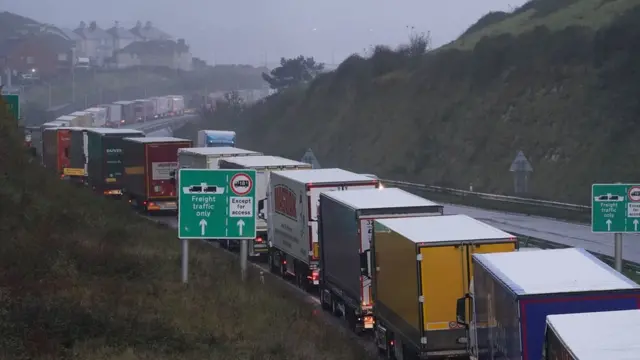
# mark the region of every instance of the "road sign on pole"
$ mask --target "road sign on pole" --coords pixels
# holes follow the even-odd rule
[[[640,233],[640,185],[628,184],[593,184],[591,201],[592,203],[592,232],[601,233]]]
[[[256,235],[256,216],[255,185],[256,171],[247,169],[229,170],[215,169],[180,169],[178,179],[178,201],[179,205],[178,226],[178,238],[183,239],[254,239]]]
[[[4,102],[7,104],[9,111],[16,120],[20,119],[20,108],[19,95],[15,94],[5,94],[7,95],[2,95]]]

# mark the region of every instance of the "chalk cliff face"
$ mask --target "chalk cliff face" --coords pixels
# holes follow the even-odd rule
[[[467,188],[471,182],[476,191],[513,192],[513,177],[508,168],[519,150],[524,150],[534,169],[530,185],[533,195],[581,203],[589,202],[590,185],[597,181],[630,181],[637,178],[640,161],[640,73],[637,69],[640,59],[640,8],[628,0],[576,0],[559,7],[546,1],[534,1],[512,14],[488,15],[455,42],[418,58],[379,47],[370,58],[350,57],[335,72],[321,75],[304,89],[292,89],[272,97],[229,122],[219,118],[207,127],[233,129],[238,132],[238,146],[298,159],[311,147],[323,166],[345,167],[390,178],[429,183],[436,183]],[[509,20],[526,18],[514,30]]]

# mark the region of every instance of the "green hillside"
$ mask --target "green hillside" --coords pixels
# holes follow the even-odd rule
[[[334,72],[320,76],[305,89],[286,91],[247,111],[243,119],[227,123],[220,121],[205,126],[237,129],[240,146],[299,159],[308,147],[312,148],[323,166],[339,166],[377,174],[382,177],[468,188],[470,183],[479,191],[510,193],[513,188],[513,178],[508,169],[518,150],[524,151],[534,167],[531,195],[582,203],[589,202],[590,183],[597,181],[629,181],[638,179],[640,124],[640,71],[640,0],[585,0],[559,1],[539,0],[527,4],[512,14],[486,16],[457,41],[425,55],[394,51],[379,46],[370,58],[350,57]]]

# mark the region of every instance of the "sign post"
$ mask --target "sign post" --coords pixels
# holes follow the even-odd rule
[[[2,95],[4,102],[6,103],[10,113],[11,113],[16,120],[20,120],[20,106],[19,95],[17,94],[4,94],[6,95]]]
[[[248,169],[229,170],[225,169],[180,169],[178,179],[178,202],[179,206],[178,223],[178,237],[183,241],[183,282],[187,282],[186,276],[188,257],[188,245],[184,245],[189,239],[232,240],[241,240],[241,252],[240,256],[243,281],[246,277],[248,250],[248,240],[256,238],[256,212],[255,189],[256,171]]]
[[[622,262],[623,242],[622,235],[625,233],[640,233],[640,184],[618,184],[593,184],[591,201],[592,203],[592,213],[591,222],[592,232],[597,233],[614,233],[614,238],[615,248],[614,252],[615,258],[615,267],[617,271],[622,271]]]

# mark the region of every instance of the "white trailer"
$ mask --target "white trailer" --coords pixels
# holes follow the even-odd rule
[[[318,215],[320,194],[324,192],[354,189],[367,189],[379,187],[379,180],[341,169],[333,168],[295,171],[276,171],[271,174],[268,197],[268,213],[269,265],[271,270],[280,274],[284,277],[292,276],[298,286],[304,289],[308,289],[319,286],[319,272]]]
[[[170,110],[170,99],[167,97],[151,97],[153,98],[149,98],[154,101],[155,107],[155,114],[156,118],[161,118],[167,116]]]
[[[548,315],[546,321],[545,343],[543,351],[546,359],[596,360],[628,360],[640,358],[640,346],[637,335],[640,330],[640,309],[601,312]]]
[[[84,111],[89,113],[92,114],[93,120],[93,126],[96,127],[102,127],[106,124],[107,118],[107,111],[105,108],[97,107],[93,107],[85,110]]]
[[[219,162],[219,169],[256,169],[255,195],[256,201],[256,212],[257,216],[256,223],[257,236],[255,241],[251,245],[249,251],[249,256],[257,256],[266,255],[267,250],[268,230],[266,209],[270,208],[267,202],[267,194],[270,175],[273,171],[290,170],[311,169],[311,165],[297,161],[276,156],[266,156],[253,156],[235,157],[227,159],[221,159]],[[225,241],[225,245],[235,248],[239,243],[232,241]]]
[[[184,97],[180,95],[170,95],[166,97],[169,99],[169,116],[184,115],[185,105]]]
[[[219,161],[223,159],[227,159],[235,157],[250,156],[256,156],[263,155],[262,153],[254,151],[232,147],[217,147],[215,148],[199,147],[193,148],[183,148],[178,150],[178,156],[179,168],[213,169],[219,169]]]
[[[114,125],[119,125],[122,119],[122,108],[120,105],[114,104],[103,104],[98,107],[106,109],[107,113],[106,123],[113,126]]]

